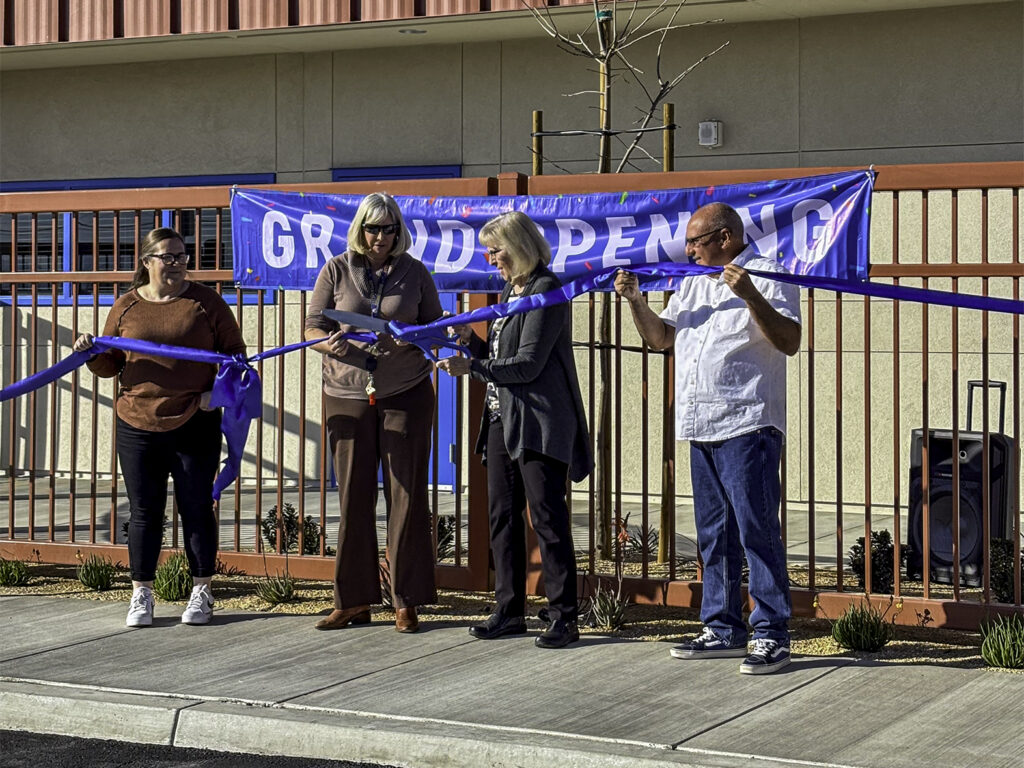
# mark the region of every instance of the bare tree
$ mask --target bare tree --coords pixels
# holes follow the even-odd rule
[[[696,68],[729,45],[728,40],[702,56],[687,67],[671,76],[663,74],[662,58],[666,37],[674,30],[723,22],[719,19],[677,24],[675,19],[686,4],[686,0],[661,0],[656,5],[642,9],[640,0],[593,0],[594,18],[581,33],[573,34],[564,33],[559,28],[557,18],[547,6],[536,8],[521,0],[545,32],[556,41],[559,48],[573,55],[587,58],[597,64],[598,88],[570,93],[565,96],[598,96],[598,130],[559,131],[552,134],[597,134],[600,138],[597,173],[611,172],[612,152],[612,139],[625,135],[633,136],[614,170],[621,173],[631,162],[631,156],[638,150],[657,162],[639,143],[647,132],[665,130],[663,125],[652,126],[656,121],[656,114],[671,92]],[[612,130],[611,96],[613,84],[618,78],[633,82],[646,101],[635,108],[642,114],[629,129]],[[655,70],[651,78],[630,60],[630,48],[649,38],[656,38]],[[596,35],[592,45],[587,38]]]
[[[685,28],[723,22],[719,19],[689,23],[677,23],[677,18],[687,0],[661,0],[655,4],[631,0],[592,0],[594,17],[581,33],[571,34],[560,30],[558,18],[547,6],[536,8],[522,0],[543,30],[567,53],[590,60],[597,65],[598,89],[565,94],[569,96],[597,96],[599,128],[544,132],[539,135],[598,135],[599,141],[597,173],[611,173],[613,139],[619,140],[625,148],[614,172],[637,167],[631,158],[638,151],[652,161],[658,161],[640,144],[646,133],[672,129],[655,116],[672,91],[696,68],[729,45],[728,41],[709,51],[684,69],[667,76],[663,71],[663,52],[668,33]],[[611,466],[611,295],[602,292],[598,330],[599,362],[598,403],[595,467],[597,492],[598,548],[604,557],[612,557],[613,520]],[[621,79],[634,84],[644,101],[635,108],[641,113],[631,128],[616,130],[612,128],[611,96],[614,82]],[[634,46],[644,41],[656,42],[654,73],[650,77],[633,61]],[[668,532],[673,500],[662,498],[661,532]],[[668,555],[666,536],[660,535],[658,560],[664,562]],[[628,145],[621,136],[632,136]]]

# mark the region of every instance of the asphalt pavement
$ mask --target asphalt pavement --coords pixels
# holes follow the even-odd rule
[[[308,616],[219,611],[210,626],[182,626],[176,609],[159,604],[152,628],[126,629],[124,604],[37,596],[0,597],[0,729],[257,755],[285,756],[423,768],[523,768],[564,766],[656,768],[746,766],[894,768],[945,767],[1020,768],[1024,763],[1024,675],[930,663],[893,663],[846,657],[796,657],[791,667],[769,676],[740,675],[738,659],[683,661],[669,657],[669,644],[588,635],[566,649],[542,650],[532,644],[540,624],[532,623],[530,634],[491,641],[472,640],[463,624],[426,622],[418,635],[397,634],[392,623],[378,622],[331,632],[315,632]]]
[[[117,741],[79,738],[19,731],[0,731],[0,768],[38,768],[43,761],[47,768],[187,768],[377,768],[371,764],[317,759],[247,755],[199,749],[188,749]]]

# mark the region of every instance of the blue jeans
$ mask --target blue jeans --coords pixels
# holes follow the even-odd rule
[[[779,514],[781,491],[779,472],[783,434],[773,427],[764,427],[743,435],[721,441],[691,442],[690,463],[699,551],[704,565],[701,611],[702,622],[731,644],[744,644],[749,636],[742,616],[741,573],[744,552],[749,566],[749,593],[755,604],[749,620],[756,638],[767,638],[784,643],[789,641],[788,624],[791,608],[785,552],[782,541]]]

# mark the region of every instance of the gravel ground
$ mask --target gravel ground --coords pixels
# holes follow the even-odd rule
[[[985,666],[980,656],[978,634],[925,627],[896,626],[894,640],[877,653],[856,653],[840,648],[832,638],[829,620],[794,618],[791,624],[793,653],[806,656],[854,655],[894,663],[921,663],[962,668],[979,668]],[[219,609],[240,610],[297,615],[327,614],[332,607],[331,584],[322,581],[296,580],[296,597],[287,603],[272,605],[256,596],[255,589],[262,577],[243,575],[219,575],[214,578],[214,590]],[[678,642],[700,630],[698,615],[687,609],[646,605],[630,605],[626,611],[626,624],[618,630],[606,633],[591,627],[581,627],[582,632],[647,641]],[[99,592],[87,589],[76,579],[75,566],[28,563],[30,581],[22,587],[0,587],[0,595],[39,595],[128,602],[132,585],[126,571],[118,571],[113,589]],[[421,620],[466,622],[486,618],[494,605],[491,593],[458,592],[441,590],[438,605],[420,607]],[[394,616],[388,608],[374,608],[375,619],[386,622]],[[543,598],[531,598],[527,612],[534,615],[544,604]]]

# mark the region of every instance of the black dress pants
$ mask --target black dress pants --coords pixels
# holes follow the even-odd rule
[[[215,575],[219,533],[211,494],[221,455],[221,411],[198,411],[182,426],[166,432],[157,432],[138,429],[117,418],[116,423],[117,454],[130,506],[128,544],[131,578],[138,582],[153,581],[162,543],[169,476],[173,478],[175,499],[184,534],[184,548],[192,576],[201,578]]]
[[[523,616],[525,612],[526,588],[526,533],[525,512],[528,505],[534,529],[538,538],[550,620],[576,621],[578,611],[575,556],[568,509],[565,498],[568,468],[567,464],[539,453],[527,451],[517,460],[512,460],[505,445],[501,422],[496,420],[489,425],[487,444],[487,466],[491,546],[494,562],[497,611],[508,617]]]

